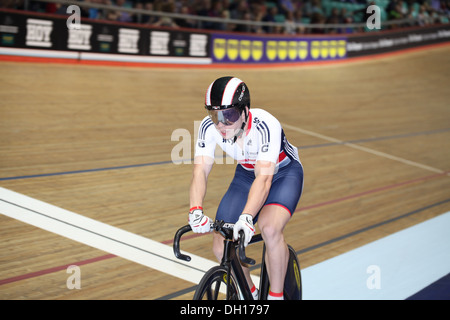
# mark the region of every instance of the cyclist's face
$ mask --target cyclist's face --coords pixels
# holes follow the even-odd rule
[[[207,112],[214,123],[216,128],[224,139],[230,139],[234,137],[234,136],[241,127],[244,120],[244,112],[240,113],[238,109],[234,108],[231,108],[223,110],[211,110]]]

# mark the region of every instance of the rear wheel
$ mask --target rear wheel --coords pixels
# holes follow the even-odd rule
[[[207,271],[201,280],[198,286],[194,295],[194,300],[227,300],[227,285],[228,281],[231,281],[230,286],[230,295],[228,300],[239,300],[239,291],[236,284],[234,277],[229,275],[225,267],[220,266],[216,266]]]
[[[288,245],[289,253],[289,258],[284,287],[284,296],[286,300],[302,300],[302,286],[300,265],[298,261],[297,255],[294,249]]]
[[[287,300],[302,300],[302,286],[300,265],[298,261],[297,255],[295,251],[292,247],[288,245],[289,257],[286,273],[283,291],[284,299]],[[265,249],[264,247],[263,256],[263,266],[261,279],[260,288],[260,300],[266,300],[268,293],[270,289],[270,282],[268,276],[264,257]]]

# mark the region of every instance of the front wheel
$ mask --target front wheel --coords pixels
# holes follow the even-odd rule
[[[236,284],[234,277],[229,275],[225,267],[220,266],[216,266],[207,271],[201,280],[196,290],[193,298],[194,300],[239,300],[239,291]],[[230,280],[230,290],[228,299],[227,298],[227,284]]]

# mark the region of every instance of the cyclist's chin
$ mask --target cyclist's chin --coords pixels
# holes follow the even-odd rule
[[[218,131],[224,139],[229,139],[234,138],[237,132],[237,129],[231,128],[217,128]]]

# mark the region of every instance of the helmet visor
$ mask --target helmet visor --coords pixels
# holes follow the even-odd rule
[[[209,110],[208,108],[208,114],[211,119],[214,123],[217,126],[220,122],[227,126],[230,125],[234,124],[235,122],[239,120],[241,114],[241,110],[238,109],[233,107],[234,108],[229,108],[221,110]]]

